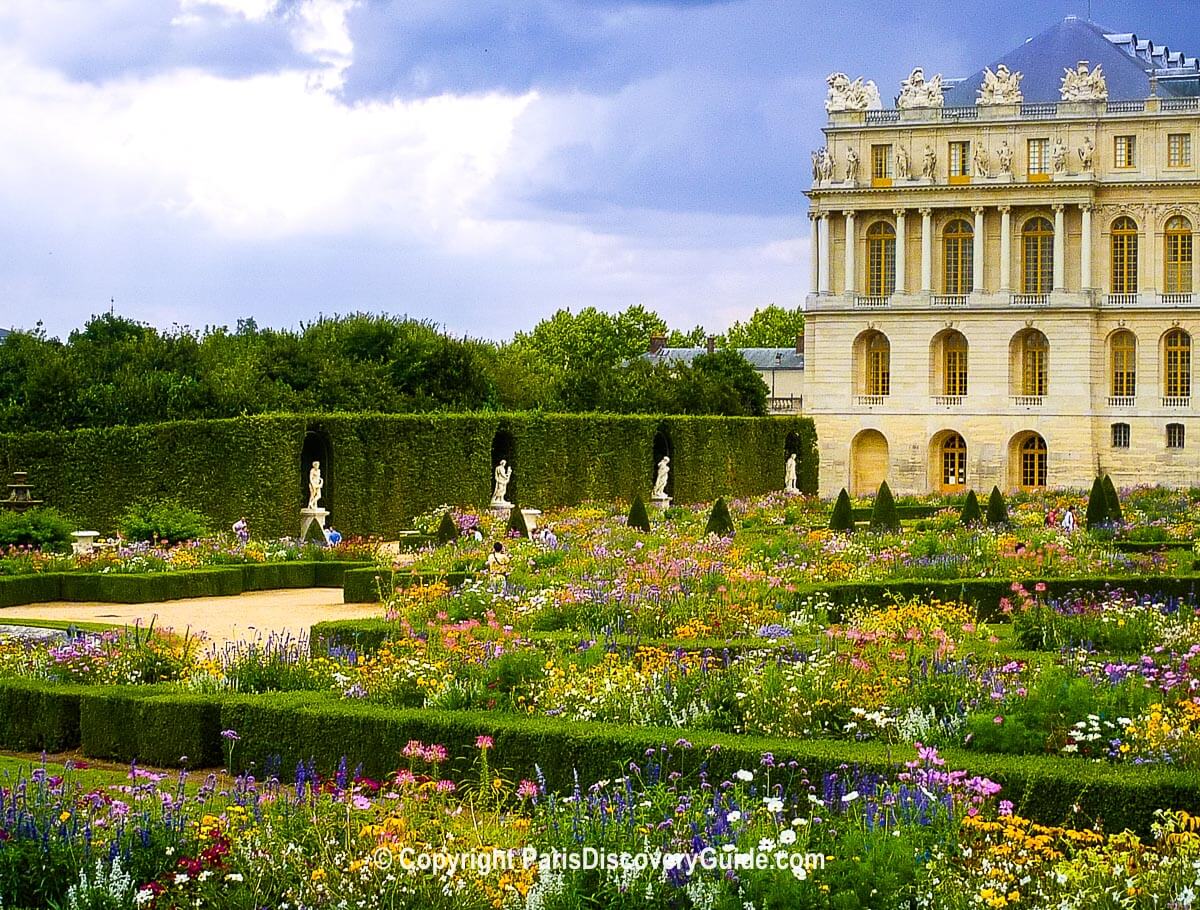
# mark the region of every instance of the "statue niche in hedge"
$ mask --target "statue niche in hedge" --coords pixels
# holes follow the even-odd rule
[[[986,520],[989,525],[998,526],[1006,526],[1010,523],[1005,498],[997,486],[994,486],[989,498],[986,514]]]
[[[648,513],[645,504],[640,495],[636,495],[631,505],[627,518],[627,523],[628,527],[647,533],[651,530]]]
[[[976,495],[974,490],[970,490],[967,495],[963,508],[960,515],[960,523],[966,527],[983,522],[983,515]]]
[[[890,488],[885,480],[880,485],[873,508],[870,523],[871,529],[881,531],[899,531],[901,526],[899,517]]]
[[[854,531],[854,522],[851,503],[847,490],[843,488],[840,492],[834,506],[830,521],[830,529],[836,531]]]
[[[706,534],[714,534],[720,537],[732,537],[735,531],[734,525],[727,504],[723,498],[718,498],[714,504],[707,522],[705,532]]]

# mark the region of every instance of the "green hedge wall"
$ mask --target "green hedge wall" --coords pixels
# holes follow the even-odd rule
[[[619,766],[632,761],[643,767],[658,758],[646,754],[667,745],[671,769],[689,771],[705,760],[713,778],[728,776],[740,768],[758,768],[761,753],[771,752],[780,763],[793,759],[813,774],[850,765],[865,770],[890,770],[908,758],[910,749],[896,745],[738,736],[674,728],[638,728],[481,712],[403,710],[342,700],[327,692],[216,696],[166,694],[154,687],[73,687],[4,680],[0,684],[0,749],[81,749],[86,756],[141,762],[166,768],[177,767],[183,755],[192,768],[222,764],[221,729],[233,729],[241,736],[233,755],[235,767],[261,769],[277,761],[285,774],[301,760],[312,760],[323,773],[332,770],[343,755],[376,779],[406,764],[399,752],[410,738],[446,745],[450,755],[446,773],[459,779],[472,777],[478,753],[474,737],[486,733],[494,738],[493,764],[512,778],[532,777],[539,766],[552,790],[568,790],[576,769],[584,782],[615,775]],[[943,749],[948,766],[995,779],[1022,813],[1047,824],[1070,819],[1076,802],[1086,818],[1102,818],[1107,829],[1148,831],[1157,807],[1174,807],[1200,814],[1200,773],[1148,766],[1114,766],[1059,756],[1016,757]],[[672,748],[679,739],[687,739],[693,749]]]
[[[76,572],[0,577],[0,607],[51,601],[130,603],[146,603],[185,598],[236,595],[244,592],[285,588],[341,587],[346,576],[363,565],[362,561],[334,561],[330,560],[240,565],[181,571],[133,574]]]
[[[142,497],[173,498],[206,514],[215,528],[226,528],[244,514],[257,535],[296,534],[304,493],[300,462],[306,431],[325,437],[331,454],[326,470],[330,523],[345,534],[397,534],[415,515],[442,504],[485,505],[492,490],[492,442],[498,431],[510,433],[514,443],[515,488],[522,504],[543,508],[592,500],[627,500],[647,492],[652,482],[654,437],[660,428],[671,437],[674,497],[680,502],[709,501],[721,495],[758,493],[781,487],[787,437],[796,433],[799,453],[798,484],[807,493],[817,489],[816,439],[811,419],[796,417],[748,418],[525,414],[438,415],[276,415],[50,433],[0,434],[0,465],[29,472],[36,495],[98,531],[109,532],[130,502]]]

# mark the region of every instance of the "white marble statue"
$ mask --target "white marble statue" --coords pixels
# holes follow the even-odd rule
[[[1052,150],[1051,156],[1054,173],[1061,175],[1066,173],[1067,151],[1067,147],[1061,137],[1058,137]]]
[[[908,150],[903,146],[899,146],[896,151],[895,165],[897,178],[908,180],[910,177],[910,160]]]
[[[1108,94],[1106,81],[1100,63],[1089,72],[1087,61],[1082,60],[1077,63],[1075,71],[1065,67],[1060,89],[1060,97],[1062,101],[1096,101],[1107,100]]]
[[[862,77],[851,81],[845,73],[835,72],[827,77],[828,92],[825,104],[826,111],[830,113],[843,111],[876,110],[882,107],[881,99],[877,87],[873,81],[864,82]]]
[[[795,494],[799,493],[797,485],[797,455],[794,452],[787,457],[785,464],[784,492],[790,494]]]
[[[1004,63],[1000,63],[994,73],[989,68],[985,68],[983,79],[976,101],[976,105],[1018,104],[1023,101],[1023,94],[1019,87],[1023,74],[1019,72],[1011,72]]]
[[[974,175],[978,177],[985,177],[989,176],[989,169],[988,152],[978,143],[974,143],[973,160]]]
[[[944,103],[943,95],[942,78],[940,74],[936,75],[930,80],[926,81],[922,67],[915,67],[908,78],[901,83],[901,90],[897,103],[898,107],[902,109],[942,107]]]
[[[505,499],[508,485],[511,480],[513,471],[511,467],[508,467],[505,459],[501,459],[494,472],[495,485],[491,502],[492,507],[511,507],[512,504]]]
[[[661,500],[669,498],[666,492],[666,489],[669,477],[669,464],[670,460],[669,456],[663,456],[657,465],[656,475],[652,493],[652,499]]]
[[[1083,142],[1078,149],[1082,172],[1091,172],[1093,168],[1094,154],[1095,148],[1091,138],[1085,136]]]
[[[309,497],[307,509],[316,511],[320,508],[319,503],[322,496],[323,486],[323,479],[321,474],[319,461],[313,461],[309,474]]]
[[[857,181],[860,167],[860,158],[856,151],[851,147],[847,152],[846,177],[846,182],[853,183]]]
[[[922,168],[922,176],[933,180],[936,176],[937,159],[936,152],[931,145],[927,145],[924,152]]]
[[[821,166],[822,162],[821,155],[821,150],[817,149],[811,153],[812,161],[812,179],[814,183],[821,181]]]
[[[1006,140],[1003,140],[1000,147],[997,151],[997,159],[999,166],[1000,174],[1012,174],[1012,166],[1013,152]]]
[[[834,178],[835,162],[834,157],[827,147],[820,150],[821,160],[821,179],[824,181],[830,181]]]

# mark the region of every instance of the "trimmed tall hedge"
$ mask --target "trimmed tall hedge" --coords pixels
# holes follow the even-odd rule
[[[404,763],[399,752],[410,738],[443,744],[449,750],[448,774],[461,779],[475,776],[476,735],[493,736],[492,764],[512,778],[533,777],[537,765],[553,790],[563,791],[571,786],[575,769],[583,782],[616,775],[630,760],[643,767],[662,761],[672,770],[693,771],[704,760],[713,780],[758,767],[761,754],[770,751],[777,761],[796,760],[813,775],[849,764],[864,770],[891,770],[909,757],[910,749],[882,743],[853,743],[814,739],[777,739],[674,728],[640,728],[483,712],[404,710],[343,700],[331,693],[304,692],[219,696],[165,694],[153,687],[69,687],[4,680],[0,684],[0,749],[26,749],[50,742],[60,749],[81,748],[85,755],[175,768],[184,754],[192,768],[222,764],[221,729],[234,729],[240,738],[233,756],[237,769],[277,765],[286,773],[300,761],[312,761],[326,774],[345,756],[370,776],[381,778]],[[1059,756],[1005,756],[944,749],[948,766],[993,778],[1023,814],[1047,824],[1070,818],[1076,802],[1086,817],[1103,817],[1106,829],[1148,832],[1156,809],[1166,806],[1200,814],[1200,773],[1157,767],[1118,767]],[[14,721],[17,710],[46,712],[39,740]],[[694,745],[690,750],[671,746],[681,737]]]
[[[655,435],[661,431],[670,438],[675,501],[683,503],[770,491],[788,450],[798,451],[797,486],[809,494],[817,490],[816,438],[811,419],[799,417],[748,418],[527,414],[277,415],[29,434],[0,434],[0,468],[27,470],[41,498],[101,531],[113,528],[131,501],[169,497],[203,512],[215,527],[228,527],[243,514],[258,535],[296,534],[305,495],[300,459],[307,431],[328,441],[326,500],[332,524],[345,534],[397,534],[412,517],[444,503],[482,505],[490,499],[493,478],[492,445],[498,433],[508,433],[514,446],[512,457],[523,503],[540,509],[589,500],[628,500],[651,487]]]

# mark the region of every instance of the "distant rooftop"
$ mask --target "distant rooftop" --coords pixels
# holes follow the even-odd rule
[[[775,369],[782,370],[804,370],[804,353],[796,353],[795,347],[781,347],[779,348],[741,348],[735,349],[756,369],[762,371]],[[695,357],[708,353],[707,348],[703,346],[697,347],[664,347],[656,353],[643,354],[642,358],[652,363],[669,361],[677,363],[690,364]]]
[[[10,330],[0,329],[0,343],[10,334],[11,334]]]
[[[1086,60],[1092,69],[1099,63],[1106,80],[1109,101],[1143,100],[1155,93],[1163,98],[1200,96],[1200,60],[1131,33],[1114,31],[1072,16],[1065,19],[987,65],[994,72],[1000,63],[1023,75],[1020,87],[1025,104],[1058,102],[1065,69],[1074,69],[1077,61]],[[945,80],[945,107],[969,107],[975,104],[985,71],[982,67],[977,73],[962,79]],[[1155,92],[1151,91],[1151,77],[1157,82]]]

